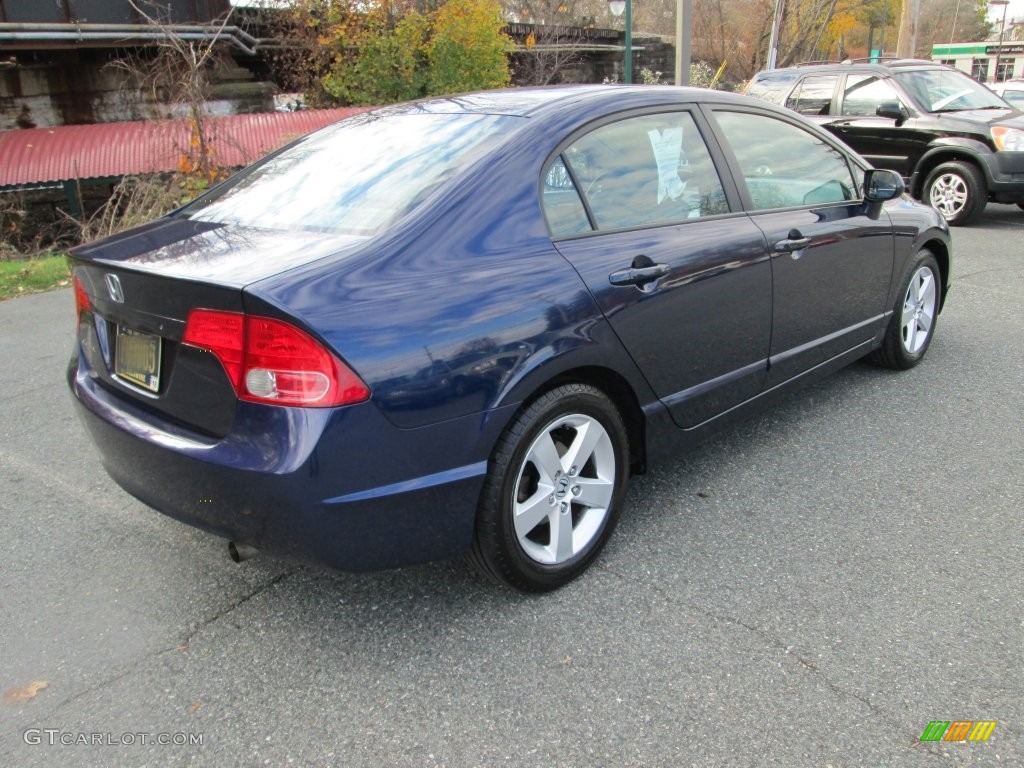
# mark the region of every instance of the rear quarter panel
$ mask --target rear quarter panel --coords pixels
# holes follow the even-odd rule
[[[578,274],[552,246],[539,204],[539,178],[546,158],[573,121],[567,118],[563,129],[556,118],[543,130],[524,130],[462,174],[396,228],[369,241],[360,254],[338,262],[327,260],[251,286],[246,291],[247,308],[258,313],[261,306],[272,305],[298,317],[331,345],[371,388],[372,400],[395,426],[410,429],[520,402],[563,372],[584,365],[610,368],[626,379],[642,403],[655,399],[631,359],[622,348]]]

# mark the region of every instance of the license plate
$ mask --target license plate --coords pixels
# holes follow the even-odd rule
[[[157,392],[159,387],[161,356],[161,341],[160,337],[134,330],[129,328],[118,326],[115,353],[115,373],[118,377],[152,392]]]

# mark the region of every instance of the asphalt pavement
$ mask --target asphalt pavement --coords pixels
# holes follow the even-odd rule
[[[735,766],[1024,766],[1024,464],[1024,211],[990,204],[980,226],[955,230],[954,287],[924,364],[900,374],[857,364],[633,482],[621,525],[593,570],[553,595],[529,597],[494,589],[458,561],[363,576],[327,573],[261,556],[237,566],[227,558],[225,542],[165,518],[132,499],[109,481],[73,412],[63,376],[73,337],[73,298],[68,290],[0,302],[0,765],[7,766]],[[919,742],[931,721],[996,721],[985,742]]]

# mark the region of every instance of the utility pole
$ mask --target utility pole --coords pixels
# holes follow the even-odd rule
[[[779,39],[784,10],[784,4],[785,0],[776,0],[773,22],[769,40],[767,67],[769,69],[777,68]]]
[[[918,20],[920,13],[920,0],[903,0],[896,54],[900,58],[914,58],[916,50],[918,26]]]
[[[676,36],[675,85],[689,85],[689,74],[692,55],[692,8],[693,0],[677,0],[676,17]]]

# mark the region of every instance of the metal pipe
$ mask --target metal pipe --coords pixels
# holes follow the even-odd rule
[[[240,563],[255,556],[260,551],[256,547],[246,544],[230,541],[228,544],[228,551],[230,559],[236,563]]]
[[[110,32],[79,31],[75,32],[61,31],[53,31],[40,34],[28,32],[7,32],[0,29],[0,44],[5,42],[60,41],[78,42],[97,41],[106,41],[124,43],[135,41],[156,41],[165,39],[169,36],[166,32],[154,31],[150,28],[146,31],[139,31],[126,34],[120,31]],[[233,36],[209,31],[204,32],[176,32],[174,36],[184,40],[209,41],[221,40],[238,48],[249,55],[257,55],[255,50]]]

